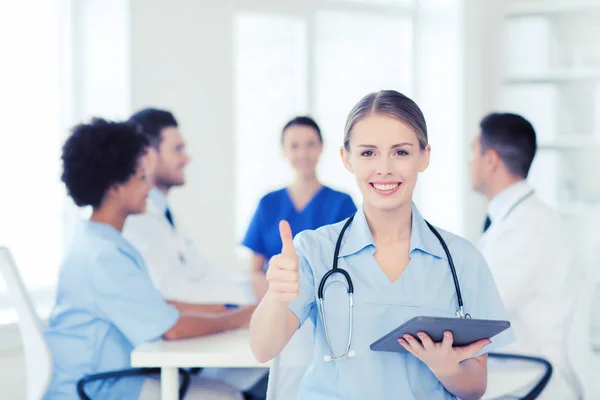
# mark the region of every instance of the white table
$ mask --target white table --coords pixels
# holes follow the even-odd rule
[[[179,387],[178,368],[206,367],[223,368],[268,368],[270,363],[260,363],[256,360],[249,347],[249,331],[245,329],[238,329],[198,338],[172,341],[161,340],[141,345],[131,352],[131,366],[135,368],[148,367],[161,368],[161,394],[162,400],[177,400]]]

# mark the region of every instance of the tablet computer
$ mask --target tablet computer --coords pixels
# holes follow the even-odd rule
[[[371,344],[370,349],[374,351],[399,352],[406,352],[403,346],[398,343],[398,339],[405,334],[412,334],[418,341],[417,332],[424,332],[428,334],[434,342],[442,342],[444,331],[450,331],[453,335],[453,346],[456,347],[467,345],[482,339],[489,339],[510,327],[510,321],[439,317],[423,316],[419,316],[409,320]]]

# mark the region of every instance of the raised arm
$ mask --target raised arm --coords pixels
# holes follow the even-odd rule
[[[286,221],[282,221],[279,228],[283,245],[281,253],[271,258],[266,276],[269,286],[266,294],[255,311],[250,324],[251,342],[251,348],[256,358],[261,362],[265,362],[278,355],[300,325],[298,319],[288,308],[289,301],[298,298],[300,286],[299,273],[299,262],[292,239],[292,233],[289,225]]]

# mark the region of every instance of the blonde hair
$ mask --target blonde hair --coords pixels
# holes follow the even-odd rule
[[[428,144],[427,128],[423,113],[415,102],[406,96],[394,90],[382,90],[382,91],[370,93],[362,98],[353,108],[348,115],[345,127],[344,144],[345,151],[350,151],[350,147],[349,143],[351,138],[352,130],[357,122],[370,115],[375,114],[381,114],[390,116],[406,124],[412,128],[418,139],[421,150],[424,150]]]

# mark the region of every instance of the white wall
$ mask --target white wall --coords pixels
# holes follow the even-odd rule
[[[461,98],[463,118],[464,141],[461,145],[464,156],[462,165],[463,169],[462,175],[466,177],[462,184],[463,201],[462,206],[465,211],[464,218],[465,230],[464,234],[469,240],[474,241],[481,235],[486,212],[486,202],[483,197],[473,192],[470,187],[470,177],[467,163],[471,153],[470,147],[472,138],[478,133],[479,123],[482,117],[493,110],[496,95],[500,78],[498,49],[500,41],[500,30],[502,1],[494,0],[462,0],[461,31],[463,53],[461,58],[462,88]]]
[[[235,261],[232,244],[234,236],[234,188],[233,93],[232,78],[233,74],[232,13],[229,6],[223,2],[201,2],[193,0],[185,0],[174,2],[162,0],[131,0],[132,21],[131,28],[131,85],[133,109],[153,105],[167,108],[174,111],[187,141],[189,154],[193,158],[187,169],[188,184],[173,193],[173,208],[184,217],[183,223],[196,240],[201,252],[209,259],[225,266]]]
[[[24,359],[18,348],[14,349],[0,354],[0,398],[8,400],[19,400],[25,398],[25,370]]]
[[[465,211],[461,193],[466,177],[464,173],[465,155],[462,137],[466,136],[462,124],[463,117],[462,113],[463,105],[461,101],[462,86],[461,59],[463,44],[461,38],[461,1],[421,0],[417,20],[416,55],[416,100],[425,115],[431,149],[431,161],[427,170],[421,176],[415,201],[423,215],[433,224],[461,235],[465,234]]]

